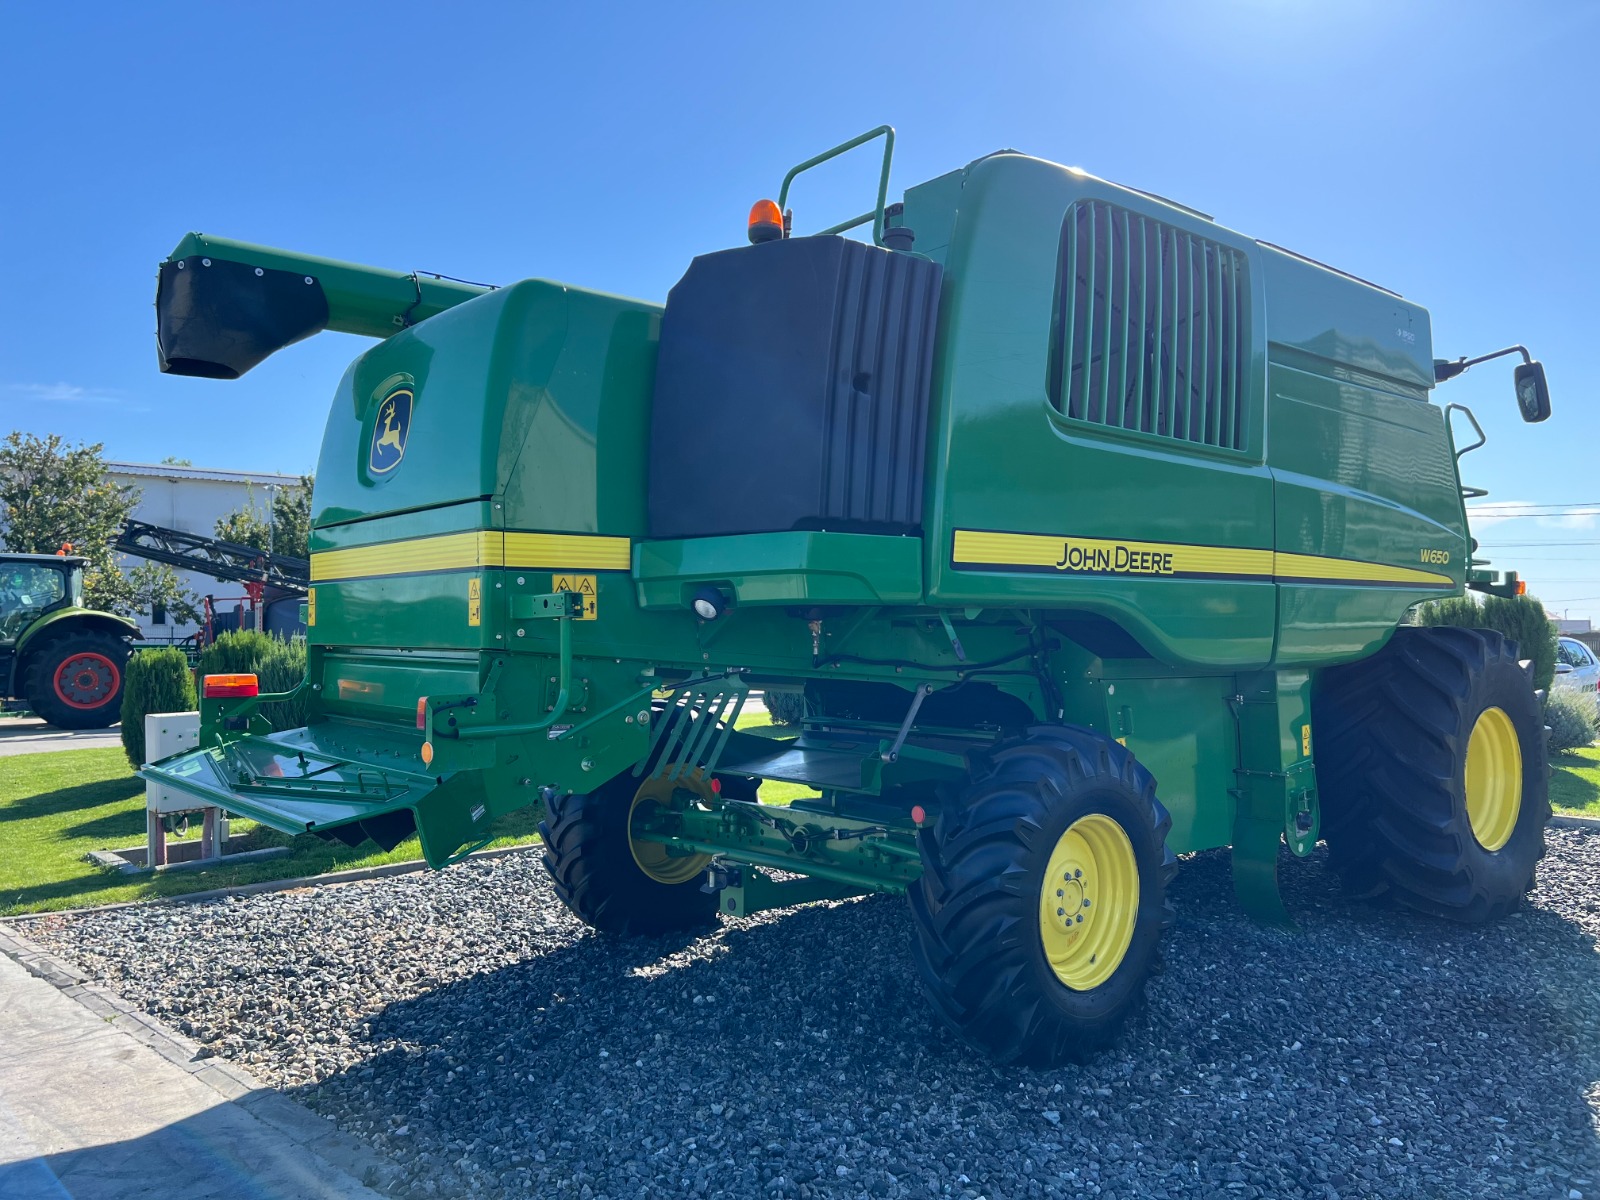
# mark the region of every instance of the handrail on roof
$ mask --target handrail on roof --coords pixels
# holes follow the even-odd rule
[[[874,244],[883,246],[883,226],[895,134],[894,127],[884,124],[836,146],[793,167],[786,175],[781,186],[777,202],[779,210],[784,211],[791,184],[797,176],[807,170],[881,136],[885,138],[884,150],[875,209],[849,220],[818,231],[818,236],[840,233],[859,226],[871,220],[874,227]]]

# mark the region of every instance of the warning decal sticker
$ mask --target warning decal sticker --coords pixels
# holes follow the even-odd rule
[[[552,576],[551,592],[577,592],[583,597],[583,611],[578,620],[593,620],[597,618],[597,587],[596,576],[591,574],[558,574]]]

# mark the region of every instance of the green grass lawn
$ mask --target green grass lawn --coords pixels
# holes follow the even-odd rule
[[[248,834],[246,849],[288,845],[292,853],[257,862],[190,868],[132,877],[92,865],[83,858],[89,851],[143,845],[146,835],[143,782],[134,776],[120,747],[0,757],[0,915],[137,900],[420,858],[420,843],[413,837],[385,854],[369,843],[355,849],[307,835],[292,838],[246,821],[230,821],[230,832]],[[495,821],[496,846],[536,841],[537,810],[525,809]]]
[[[1600,746],[1592,746],[1578,751],[1554,755],[1552,759],[1552,772],[1550,796],[1553,807],[1563,813],[1600,817]]]

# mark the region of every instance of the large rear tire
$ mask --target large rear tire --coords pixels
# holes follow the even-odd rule
[[[1533,886],[1536,865],[1545,853],[1544,828],[1550,816],[1546,741],[1542,712],[1528,674],[1517,661],[1514,644],[1492,631],[1450,627],[1401,627],[1377,656],[1325,672],[1315,690],[1313,720],[1323,830],[1332,865],[1352,895],[1386,894],[1414,909],[1469,923],[1485,922],[1509,912]]]
[[[78,632],[54,637],[45,645],[29,651],[25,695],[32,712],[58,728],[71,730],[109,727],[119,720],[129,646],[124,640],[102,632]]]
[[[1164,843],[1172,820],[1155,795],[1155,781],[1124,747],[1087,729],[1037,725],[993,752],[989,768],[920,836],[925,870],[909,894],[915,932],[913,956],[926,994],[941,1019],[966,1042],[1001,1061],[1045,1065],[1082,1059],[1110,1042],[1143,995],[1169,915],[1164,891],[1174,863]]]

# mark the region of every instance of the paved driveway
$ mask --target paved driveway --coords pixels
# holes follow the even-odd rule
[[[319,1154],[344,1148],[325,1121],[278,1095],[192,1057],[194,1050],[97,994],[74,986],[78,1002],[0,952],[0,1023],[6,1028],[6,1052],[0,1060],[0,1195],[9,1200],[214,1200],[219,1197],[259,1200],[383,1200]]]
[[[60,730],[36,718],[0,718],[0,756],[27,754],[57,750],[94,748],[120,745],[120,726],[114,726],[108,729],[77,731]]]

